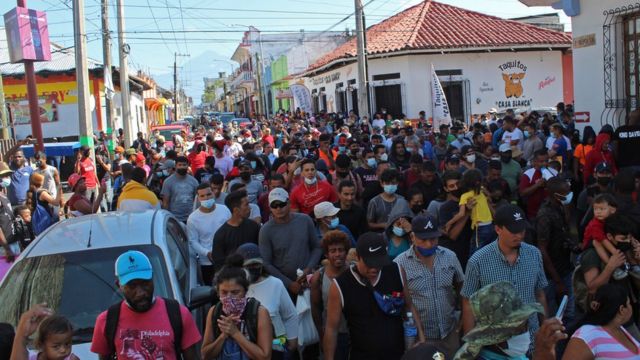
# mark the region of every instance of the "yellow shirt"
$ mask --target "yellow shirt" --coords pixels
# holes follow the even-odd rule
[[[475,229],[478,223],[487,223],[492,222],[493,218],[492,217],[487,198],[482,192],[477,194],[473,191],[469,191],[462,194],[458,205],[463,206],[471,199],[475,199],[476,204],[471,211],[471,216],[470,216],[472,223],[471,225],[472,229]]]

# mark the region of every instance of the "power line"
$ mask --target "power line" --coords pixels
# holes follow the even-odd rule
[[[243,13],[273,13],[296,14],[319,15],[335,15],[342,16],[347,15],[343,13],[327,12],[301,11],[287,10],[258,9],[236,8],[225,8],[203,7],[183,7],[184,10],[212,11],[242,12]],[[125,8],[147,8],[143,5],[131,4],[124,4]],[[173,9],[179,9],[179,7],[175,6],[166,6]],[[369,2],[374,1],[376,0],[372,0]]]
[[[149,0],[146,0],[147,4],[154,22],[159,32],[160,30],[160,29],[159,25],[155,16]],[[162,35],[161,35],[164,44],[167,49],[170,53],[172,51],[168,45],[166,41]],[[125,19],[126,21],[126,16]]]
[[[179,44],[175,35],[176,33],[173,25],[173,21],[171,17],[169,19],[170,24],[173,34],[174,42],[176,43],[176,47],[178,52],[182,52],[181,51]],[[164,0],[164,2],[166,6],[167,13],[170,17],[171,15],[171,14],[169,10],[169,5],[167,1],[168,0]]]

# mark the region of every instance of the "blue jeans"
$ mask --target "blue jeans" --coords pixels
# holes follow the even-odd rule
[[[572,276],[573,272],[571,272],[561,278],[562,282],[567,290],[568,300],[567,306],[562,320],[566,328],[570,328],[573,324],[576,317],[575,308],[575,301],[572,286]],[[555,283],[549,279],[549,285],[545,289],[545,294],[550,315],[554,316],[557,311],[562,299],[556,299]]]
[[[487,224],[485,225],[477,225],[476,229],[473,232],[470,244],[470,251],[469,256],[471,256],[474,252],[493,241],[497,236],[495,232],[493,224]]]

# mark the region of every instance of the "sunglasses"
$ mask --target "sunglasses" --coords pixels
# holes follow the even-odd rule
[[[273,202],[270,204],[270,208],[274,209],[279,208],[283,208],[287,206],[288,204],[288,202]]]

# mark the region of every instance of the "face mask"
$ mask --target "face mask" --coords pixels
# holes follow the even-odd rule
[[[219,297],[222,304],[222,309],[224,313],[228,316],[241,316],[244,311],[245,307],[247,303],[247,298],[245,297],[240,298],[229,296]]]
[[[169,176],[169,171],[167,170],[162,170],[162,175],[166,176],[164,177]]]
[[[383,188],[385,193],[390,194],[395,194],[395,193],[397,190],[397,185],[384,185]]]
[[[305,183],[308,185],[312,185],[316,183],[317,179],[318,178],[314,177],[310,179],[308,178],[304,178]]]
[[[331,229],[336,229],[339,224],[339,218],[336,217],[331,220],[328,226]]]
[[[403,228],[395,226],[393,226],[392,230],[393,234],[399,237],[403,236],[405,234],[405,230]]]
[[[163,177],[163,171],[159,171],[155,173],[157,177]]]
[[[201,201],[201,206],[206,207],[204,208],[210,209],[214,207],[216,199],[214,198],[210,198],[212,199],[209,199]]]
[[[35,162],[36,167],[38,167],[38,168],[42,166],[42,161],[39,160]]]
[[[414,214],[418,214],[423,210],[423,206],[419,205],[420,206],[415,206],[411,208],[411,209]]]
[[[619,250],[624,253],[627,252],[633,248],[632,244],[629,242],[618,242],[615,247]]]
[[[259,150],[255,150],[255,154],[259,156],[261,156],[263,154],[263,150],[261,149],[257,149]]]
[[[476,155],[474,154],[470,155],[467,155],[466,158],[467,162],[472,163],[474,163],[476,159]]]
[[[498,157],[494,156],[494,157],[489,158],[494,161],[499,161],[500,159],[499,155]]]
[[[413,148],[406,148],[407,152],[412,153],[413,152]],[[402,151],[401,149],[400,152]]]
[[[388,155],[386,153],[382,153],[384,154],[380,155],[380,160],[383,161],[387,161],[388,159]]]
[[[345,147],[343,146],[339,146],[338,148],[339,152],[343,153],[345,151]]]
[[[349,172],[347,170],[346,172],[340,171],[336,171],[336,175],[340,178],[345,178],[349,176]]]
[[[10,186],[11,182],[11,178],[7,177],[5,178],[3,178],[0,184],[1,186],[6,188]]]
[[[298,168],[294,171],[294,176],[299,176],[301,172],[301,170],[302,169]]]
[[[565,195],[563,200],[560,200],[563,206],[564,204],[565,206],[570,204],[572,200],[573,194],[573,192],[570,192],[566,195]],[[556,195],[558,195],[562,197],[562,195],[558,194]]]
[[[241,172],[240,174],[240,178],[244,181],[249,181],[251,178],[251,172]]]
[[[524,137],[527,138],[531,135],[530,134],[528,130],[525,130],[523,133]]]
[[[507,163],[509,163],[511,161],[512,157],[513,156],[509,155],[507,156],[502,156],[500,157],[502,162]]]
[[[184,176],[187,174],[187,169],[185,168],[178,168],[180,169],[176,169],[176,171],[179,175]]]
[[[438,246],[435,246],[431,248],[424,248],[417,246],[416,247],[416,248],[421,255],[425,257],[429,257],[435,254],[436,250],[437,250]]]
[[[255,169],[257,165],[256,161],[251,161],[250,164],[251,164],[251,168],[254,169]]]
[[[262,273],[262,267],[250,267],[252,268],[247,268],[247,272],[249,273],[249,279],[250,283],[255,283],[260,277]]]
[[[602,186],[608,186],[611,180],[611,177],[605,176],[607,177],[598,177],[597,179],[597,183]]]
[[[375,168],[377,166],[377,162],[375,158],[371,158],[367,159],[367,165],[372,168]]]
[[[514,357],[520,357],[525,356],[529,348],[530,344],[530,336],[528,331],[524,332],[507,340],[508,349],[501,349],[507,356]]]

